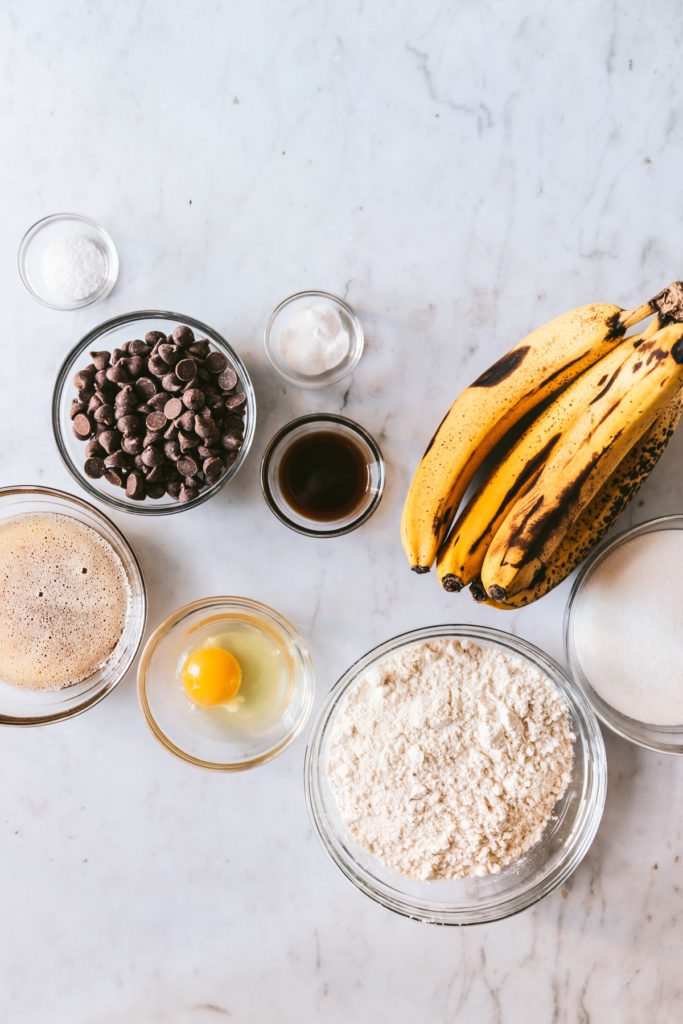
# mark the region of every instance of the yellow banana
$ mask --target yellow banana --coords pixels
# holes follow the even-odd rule
[[[480,574],[486,552],[493,537],[513,503],[525,494],[534,483],[550,454],[572,422],[582,413],[618,367],[644,339],[655,333],[661,326],[660,317],[656,316],[643,334],[621,341],[605,356],[585,371],[545,408],[484,481],[455,522],[451,533],[437,555],[438,578],[446,591],[458,591]]]
[[[683,387],[683,325],[675,324],[663,328],[642,344],[618,367],[584,412],[568,430],[550,455],[533,485],[523,497],[514,503],[491,541],[482,565],[481,580],[487,594],[495,600],[504,602],[512,595],[528,587],[541,567],[548,562],[570,527],[632,446],[647,430]]]
[[[578,566],[604,536],[621,514],[650,474],[666,447],[680,419],[683,408],[683,397],[679,395],[658,418],[648,431],[630,450],[571,527],[548,562],[544,565],[528,587],[511,596],[505,603],[495,601],[487,596],[479,578],[472,581],[470,591],[475,600],[503,610],[513,610],[530,604],[542,597],[559,584]]]
[[[671,287],[646,304],[628,312],[607,303],[586,305],[566,313],[533,332],[485,372],[459,396],[447,414],[427,447],[414,475],[404,506],[401,524],[402,543],[412,569],[417,572],[428,571],[445,536],[466,488],[485,457],[505,433],[545,399],[558,391],[613,348],[630,326],[662,308],[659,303],[667,301]]]

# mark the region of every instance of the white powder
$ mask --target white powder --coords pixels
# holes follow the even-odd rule
[[[107,270],[105,257],[99,246],[84,235],[72,235],[54,240],[45,250],[42,260],[42,273],[47,286],[56,296],[66,301],[79,301],[92,295],[103,283]]]
[[[644,534],[626,542],[601,561],[587,579],[575,609],[574,642],[581,667],[590,684],[605,702],[626,716],[654,725],[683,725],[683,530],[670,529]]]
[[[313,306],[301,308],[295,312],[287,325],[281,332],[278,339],[278,348],[284,361],[296,372],[308,376],[318,375],[334,368],[345,358],[349,350],[350,338],[336,309],[328,305],[317,304]]]
[[[526,852],[538,839],[570,780],[573,738],[564,703],[547,676],[521,659],[468,641],[441,639],[404,646],[367,672],[348,693],[334,721],[329,747],[328,777],[343,820],[358,844],[404,876],[419,880],[452,879],[496,873]]]

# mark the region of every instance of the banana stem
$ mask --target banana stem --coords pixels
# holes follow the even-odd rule
[[[618,318],[620,327],[625,331],[635,324],[639,322],[658,310],[657,306],[652,305],[657,301],[653,299],[632,310],[626,310],[621,313]]]

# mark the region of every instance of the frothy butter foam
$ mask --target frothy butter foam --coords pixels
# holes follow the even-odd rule
[[[53,513],[19,515],[0,524],[0,680],[28,689],[58,690],[85,679],[108,659],[122,636],[128,611],[130,593],[123,564],[109,543],[94,530],[72,517]]]

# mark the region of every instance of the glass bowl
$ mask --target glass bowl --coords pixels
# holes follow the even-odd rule
[[[349,419],[333,414],[309,414],[289,422],[276,433],[267,446],[261,464],[261,484],[264,497],[272,512],[291,529],[304,535],[316,537],[335,537],[348,533],[362,525],[373,513],[379,504],[384,490],[386,475],[385,463],[380,448],[372,436],[359,424]],[[366,463],[366,489],[363,497],[356,507],[340,518],[323,521],[314,520],[301,514],[287,502],[279,477],[283,457],[293,443],[305,436],[322,430],[348,438],[359,446]]]
[[[572,676],[585,695],[599,717],[608,727],[621,736],[637,744],[659,752],[683,754],[683,723],[675,726],[656,725],[629,717],[609,704],[595,689],[583,668],[576,632],[577,618],[585,590],[593,572],[610,555],[637,537],[661,530],[683,529],[683,514],[674,514],[653,519],[621,532],[598,545],[576,578],[567,603],[564,622],[564,638],[566,657]]]
[[[256,404],[254,390],[246,369],[239,356],[223,337],[204,323],[192,317],[168,311],[146,310],[121,315],[99,325],[82,338],[66,357],[57,376],[52,399],[52,426],[59,453],[67,469],[80,485],[93,497],[120,511],[148,515],[171,514],[192,508],[204,502],[235,476],[245,460],[253,439],[256,417]],[[102,478],[93,480],[87,477],[82,468],[86,457],[85,444],[74,437],[69,411],[76,392],[73,382],[74,373],[90,362],[89,350],[113,349],[134,338],[143,338],[148,331],[160,330],[167,334],[180,324],[189,325],[199,336],[206,337],[214,348],[222,352],[238,375],[238,388],[247,396],[244,442],[236,460],[212,485],[204,487],[194,499],[184,503],[165,495],[159,499],[146,499],[142,502],[128,498],[124,489],[113,486]]]
[[[268,320],[264,334],[264,344],[267,357],[275,370],[287,381],[300,387],[313,389],[326,387],[337,382],[352,372],[360,359],[364,348],[364,333],[362,324],[352,307],[342,299],[325,291],[310,290],[297,293],[283,300],[275,309]],[[289,365],[280,352],[279,343],[280,333],[287,327],[295,313],[312,305],[327,306],[336,311],[349,335],[349,350],[341,362],[324,373],[309,375],[301,373]]]
[[[69,213],[57,213],[39,220],[28,229],[21,240],[17,258],[19,275],[25,287],[35,300],[47,307],[58,310],[76,310],[93,304],[107,297],[116,283],[119,269],[119,258],[114,242],[104,228],[91,219],[81,215]],[[79,235],[86,237],[97,246],[105,261],[105,273],[101,284],[95,291],[83,298],[69,301],[56,294],[51,288],[43,273],[43,258],[48,247],[54,242],[62,238]]]
[[[140,660],[138,672],[138,692],[140,704],[148,724],[156,738],[167,750],[185,762],[214,771],[237,771],[255,767],[271,759],[283,751],[301,732],[312,706],[314,678],[309,650],[295,628],[276,611],[261,603],[243,597],[217,596],[199,600],[180,608],[163,621],[148,640]],[[192,704],[186,696],[179,678],[180,665],[193,647],[187,639],[195,636],[200,647],[212,633],[227,625],[233,624],[264,637],[283,661],[285,691],[283,709],[280,716],[257,732],[232,727],[225,717],[218,723]]]
[[[145,584],[137,558],[124,536],[103,513],[79,498],[52,488],[33,486],[13,486],[0,489],[0,522],[26,514],[53,513],[71,517],[93,529],[108,542],[123,564],[130,592],[128,615],[123,634],[107,662],[82,681],[57,691],[31,691],[0,681],[0,724],[22,726],[41,725],[68,719],[90,708],[111,692],[123,677],[135,658],[142,638],[145,623],[147,603]]]
[[[558,664],[533,645],[502,631],[469,625],[444,625],[422,628],[392,638],[364,655],[345,672],[322,705],[311,733],[305,759],[305,786],[309,812],[322,844],[336,865],[363,893],[390,910],[419,921],[447,925],[462,925],[489,922],[505,918],[534,904],[567,879],[585,855],[597,831],[605,803],[607,768],[604,745],[598,723],[589,705]],[[563,797],[559,800],[539,841],[524,855],[497,874],[459,880],[413,881],[398,874],[361,848],[349,834],[341,818],[326,772],[328,746],[335,716],[344,697],[368,668],[403,646],[440,637],[465,639],[514,655],[532,664],[547,676],[563,700],[575,738],[571,780]]]

